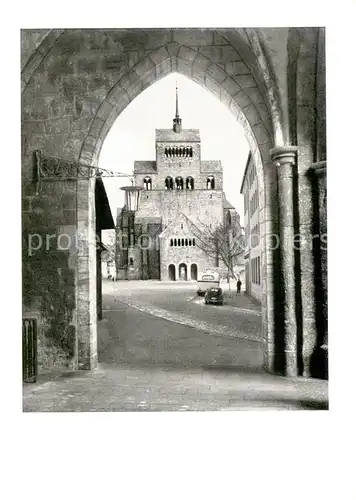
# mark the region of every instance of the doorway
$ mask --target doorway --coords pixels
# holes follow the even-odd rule
[[[186,281],[187,279],[187,265],[184,263],[183,263],[179,265],[179,279],[182,281]]]
[[[191,267],[191,280],[197,281],[195,280],[197,280],[198,272],[198,268],[196,264],[192,264]]]
[[[174,264],[170,264],[168,268],[169,280],[174,281],[176,280],[176,269]]]

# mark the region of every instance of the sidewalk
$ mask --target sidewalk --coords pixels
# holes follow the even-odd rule
[[[246,294],[243,288],[240,293],[236,294],[236,282],[231,282],[231,298],[230,296],[228,283],[222,283],[221,287],[224,293],[224,304],[233,307],[241,309],[250,309],[257,312],[261,312],[261,303],[254,298]]]
[[[174,367],[160,366],[135,367],[100,364],[96,370],[89,372],[76,372],[66,373],[52,381],[40,384],[28,384],[33,386],[23,394],[23,412],[92,412],[161,411],[232,411],[265,410],[328,410],[328,385],[326,381],[299,378],[289,379],[264,373],[249,373],[236,367],[232,368],[207,367],[180,369]]]

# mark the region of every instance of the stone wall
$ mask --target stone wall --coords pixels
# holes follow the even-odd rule
[[[162,218],[162,228],[167,227],[180,212],[184,213],[194,221],[198,218],[202,221],[209,221],[214,223],[223,221],[223,195],[222,191],[213,190],[209,191],[205,190],[180,191],[180,190],[163,191],[159,190],[143,191],[140,200],[139,210],[136,215],[137,218],[142,219],[153,216]]]
[[[40,372],[52,366],[60,367],[75,367],[77,351],[76,312],[76,270],[77,234],[76,219],[77,215],[76,206],[76,181],[44,181],[39,195],[35,194],[27,183],[23,187],[23,281],[23,291],[24,317],[30,311],[37,314],[39,322],[38,335],[38,359]]]

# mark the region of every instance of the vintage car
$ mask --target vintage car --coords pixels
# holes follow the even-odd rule
[[[205,304],[214,304],[223,305],[223,292],[221,288],[219,287],[211,287],[206,291],[205,296]]]
[[[200,296],[204,295],[208,288],[215,287],[219,287],[220,282],[220,278],[219,273],[213,270],[207,270],[200,274],[198,278],[197,285],[197,292],[198,296]]]

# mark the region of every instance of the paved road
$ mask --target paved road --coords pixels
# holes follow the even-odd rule
[[[219,306],[205,305],[204,299],[196,296],[196,285],[188,283],[163,283],[159,282],[151,283],[146,281],[145,286],[139,286],[139,282],[118,282],[114,283],[106,282],[103,289],[115,299],[145,312],[154,314],[163,318],[203,329],[212,333],[235,337],[261,341],[261,314],[260,307],[243,295],[233,297],[234,307],[227,305]],[[226,297],[229,292],[225,291]]]
[[[45,383],[25,388],[23,408],[26,412],[45,411],[153,411],[278,410],[325,409],[327,405],[327,383],[323,381],[298,379],[288,379],[267,374],[262,369],[262,353],[259,341],[239,339],[225,334],[231,327],[231,311],[225,316],[229,319],[224,320],[223,308],[212,307],[207,318],[200,304],[190,304],[187,299],[193,292],[184,286],[169,294],[167,288],[151,284],[147,286],[137,284],[118,290],[116,284],[105,283],[104,288],[104,318],[99,324],[98,340],[99,368],[93,372],[67,373]],[[188,326],[185,321],[195,312],[195,320],[204,328]],[[173,309],[164,314],[175,314],[169,320],[156,316],[155,312],[167,311],[167,306]],[[227,330],[219,333],[216,325],[223,322]],[[250,322],[261,322],[256,314],[251,313]],[[148,307],[145,312],[137,308],[137,304],[141,307]],[[127,301],[132,301],[133,306],[128,305]],[[220,315],[217,323],[215,315]]]

